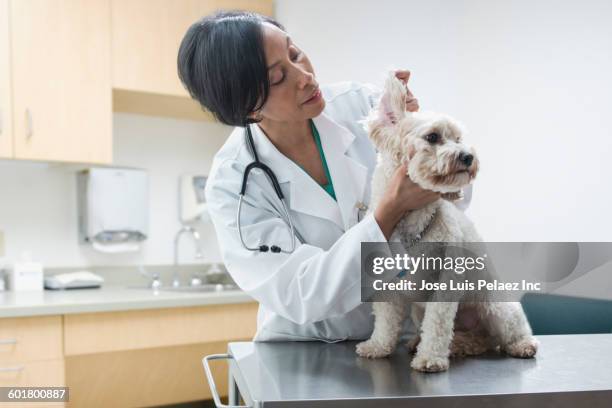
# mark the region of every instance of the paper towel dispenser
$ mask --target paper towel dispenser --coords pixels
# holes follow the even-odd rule
[[[109,168],[91,168],[77,173],[77,186],[79,218],[79,239],[81,243],[91,243],[95,249],[105,252],[122,252],[138,250],[139,244],[147,238],[149,217],[149,189],[148,174],[145,169]]]

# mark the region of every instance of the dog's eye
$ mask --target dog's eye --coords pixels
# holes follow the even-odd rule
[[[438,143],[440,140],[440,135],[434,132],[435,133],[431,133],[425,136],[425,140],[429,143],[432,144]]]

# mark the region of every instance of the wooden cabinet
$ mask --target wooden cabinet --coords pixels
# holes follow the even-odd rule
[[[257,302],[224,304],[194,307],[74,314],[64,316],[64,349],[66,365],[66,382],[70,389],[71,400],[68,406],[106,407],[113,406],[149,406],[185,402],[212,398],[205,378],[201,361],[206,354],[226,353],[228,341],[251,341],[256,331]],[[214,369],[215,381],[220,392],[226,396],[227,384],[226,364],[217,364]]]
[[[198,104],[191,100],[180,82],[177,72],[177,56],[180,43],[189,26],[204,16],[218,9],[246,9],[268,15],[273,15],[273,0],[179,0],[175,1],[157,0],[112,0],[112,79],[114,91],[114,110],[117,111],[156,115],[163,115],[191,119],[210,120],[212,116],[203,114]]]
[[[112,0],[112,23],[113,87],[119,89],[179,96],[188,96],[179,79],[177,73],[177,56],[180,43],[189,26],[204,16],[218,9],[246,9],[272,15],[272,0],[262,0],[241,1],[237,0],[179,0],[175,1],[159,0]]]
[[[112,164],[112,111],[202,120],[212,120],[212,115],[203,113],[199,105],[191,100],[178,78],[176,64],[179,45],[188,27],[198,19],[218,9],[246,9],[269,15],[273,15],[273,0],[0,0],[0,158],[103,164]]]
[[[205,377],[202,362],[203,356],[227,352],[227,341],[212,343],[202,343],[179,346],[154,348],[70,356],[66,356],[66,382],[70,388],[70,400],[68,407],[104,408],[109,407],[148,407],[202,400],[213,399]],[[227,362],[215,362],[213,373],[218,389],[222,396],[227,396]],[[243,339],[234,339],[231,341],[250,341],[251,337]]]
[[[7,370],[0,370],[0,387],[66,387],[64,379],[65,366],[63,358],[54,360],[27,362],[23,363],[13,369]],[[8,402],[4,403],[0,402],[0,408],[17,408],[22,407],[27,408],[66,407],[66,402],[56,401],[58,402]],[[69,398],[71,398],[69,390]]]
[[[0,387],[60,387],[65,386],[64,373],[64,358],[58,358],[60,359],[21,362],[10,366],[3,366],[0,372]]]
[[[107,163],[112,162],[112,112],[110,35],[110,0],[12,0],[10,4],[10,27],[14,158],[21,159],[70,162]]]
[[[0,158],[10,158],[13,156],[12,119],[10,83],[9,44],[9,15],[8,0],[0,0]]]
[[[65,386],[65,377],[63,351],[62,316],[45,316],[43,317],[33,317],[0,319],[0,387],[31,387],[35,386],[44,387],[54,387]],[[49,402],[34,405],[60,407],[65,406],[63,402]],[[8,403],[4,405],[0,402],[0,407],[7,406],[33,406],[29,403]]]
[[[70,390],[68,407],[150,406],[185,402],[212,398],[203,372],[202,359],[207,354],[225,353],[229,341],[251,341],[256,331],[257,302],[140,310],[0,319],[0,386],[67,386]],[[227,385],[227,365],[219,363],[214,366],[215,381],[221,394],[226,395]],[[54,403],[48,406],[63,406],[63,403]]]
[[[73,355],[170,346],[214,342],[232,339],[252,338],[256,330],[257,303],[247,303],[213,305],[209,306],[132,311],[65,315],[64,321],[65,355]]]
[[[1,320],[0,329],[0,364],[19,364],[24,362],[55,359],[63,357],[63,349],[62,316],[45,316],[43,317],[11,318]]]

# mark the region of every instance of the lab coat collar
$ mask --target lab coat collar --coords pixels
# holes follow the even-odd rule
[[[276,148],[257,125],[252,126],[255,143],[261,161],[268,165],[274,172],[280,184],[289,183],[288,189],[283,187],[283,191],[289,191],[288,204],[291,209],[305,214],[330,220],[345,231],[357,222],[357,212],[355,204],[363,199],[367,177],[367,167],[348,155],[348,151],[356,136],[342,126],[339,125],[324,113],[313,120],[318,131],[336,195],[337,202],[313,179],[299,166],[280,152]]]
[[[323,114],[313,120],[318,130],[336,195],[338,205],[341,213],[345,231],[357,223],[357,203],[362,202],[364,198],[368,170],[366,166],[350,155],[350,149],[355,140],[356,136],[347,129],[334,121],[328,116]]]

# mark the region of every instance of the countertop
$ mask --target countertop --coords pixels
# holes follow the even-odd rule
[[[232,290],[217,292],[193,292],[155,291],[144,288],[129,288],[125,285],[105,285],[101,288],[93,289],[79,289],[52,291],[48,290],[37,292],[0,292],[0,317],[18,317],[97,312],[120,311],[176,307],[199,306],[221,304],[253,302],[252,298],[240,290]]]
[[[504,407],[608,407],[612,398],[612,334],[595,334],[591,335],[559,335],[537,336],[541,346],[535,359],[517,359],[496,353],[452,360],[448,371],[440,373],[419,373],[410,368],[411,355],[405,347],[399,347],[389,358],[367,359],[356,356],[355,349],[356,342],[325,343],[319,342],[282,342],[268,343],[236,342],[228,344],[228,353],[234,357],[229,360],[230,371],[245,402],[252,407],[345,407],[369,407],[373,406],[396,407]]]

